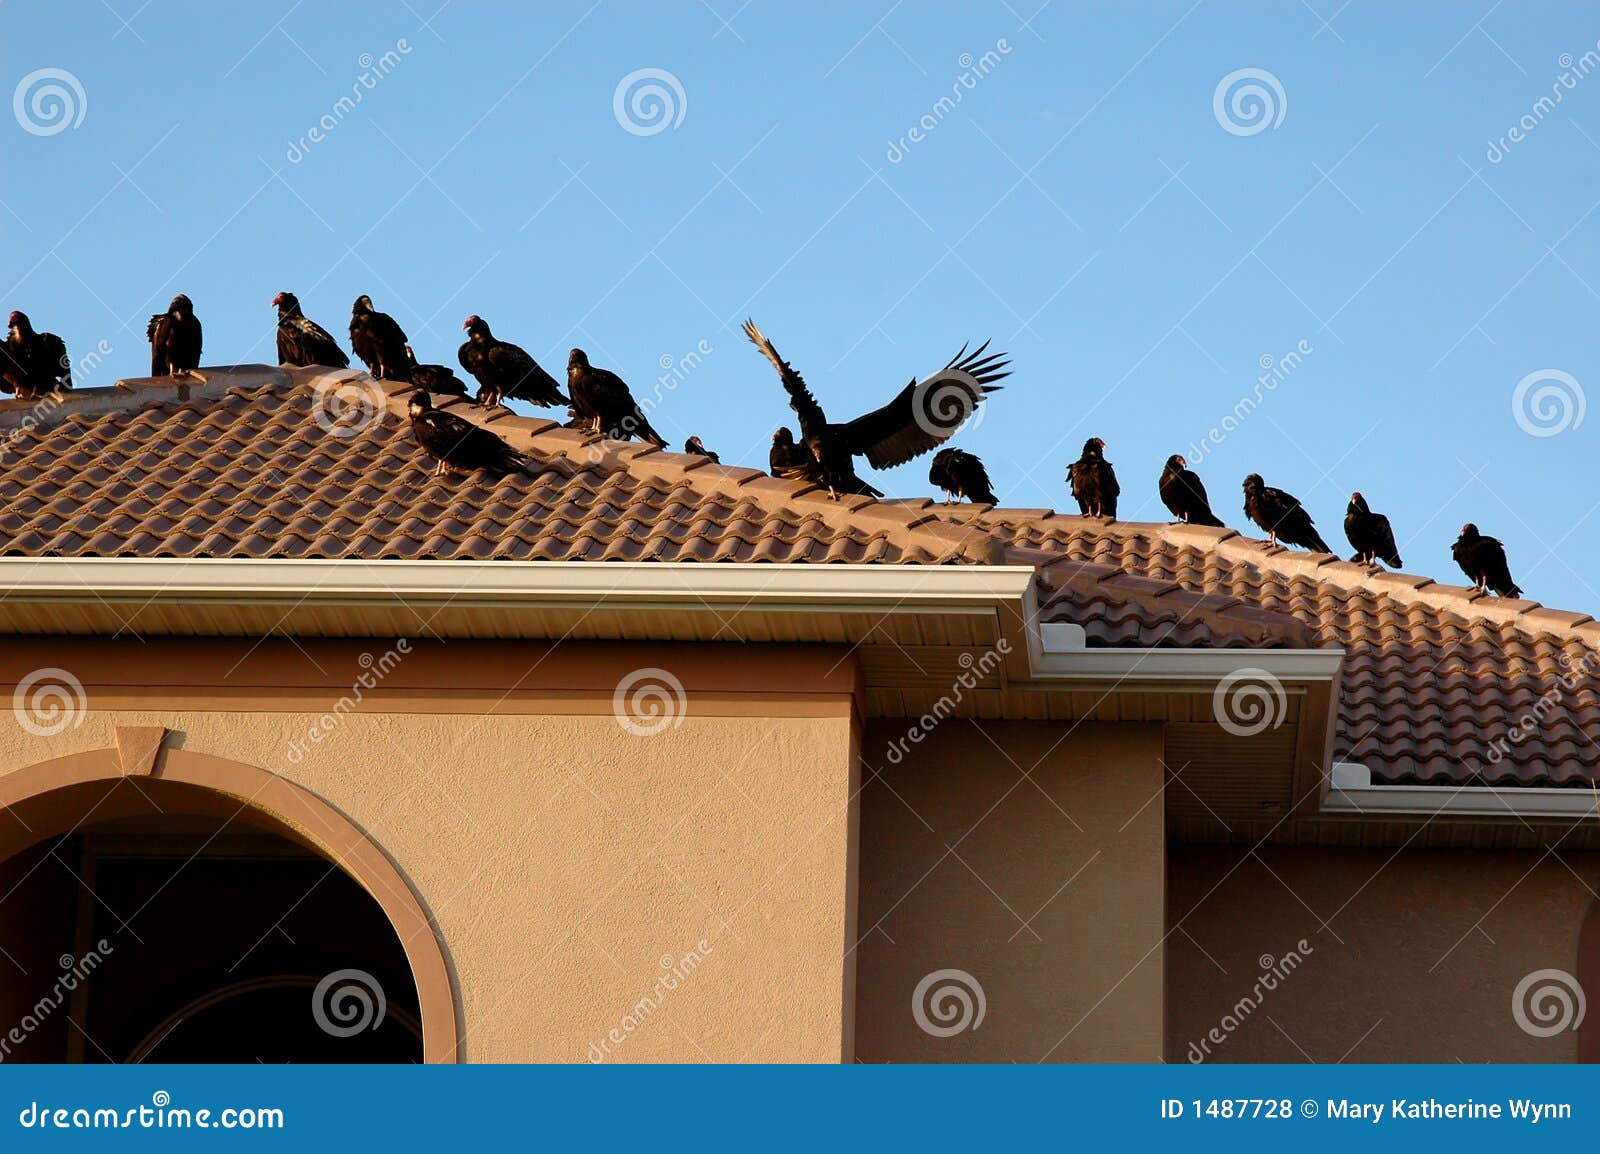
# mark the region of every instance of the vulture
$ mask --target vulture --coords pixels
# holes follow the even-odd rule
[[[718,454],[705,448],[699,436],[690,436],[685,442],[683,451],[687,454],[706,456],[715,464],[721,464]]]
[[[578,414],[586,419],[589,429],[615,440],[627,440],[635,436],[662,448],[668,443],[651,426],[645,413],[635,401],[627,384],[612,371],[593,367],[583,349],[575,348],[570,351],[568,366],[568,391]]]
[[[9,317],[9,327],[4,349],[4,362],[0,364],[0,374],[9,388],[21,399],[36,399],[57,391],[71,389],[71,364],[64,341],[54,333],[34,331],[26,314],[14,310]]]
[[[507,397],[523,400],[544,407],[569,404],[557,381],[520,347],[494,338],[486,321],[473,314],[462,325],[469,339],[459,347],[458,358],[461,367],[479,383],[478,404],[487,407],[502,404]]]
[[[1244,512],[1250,520],[1267,532],[1270,544],[1277,546],[1280,538],[1285,543],[1320,552],[1333,552],[1319,535],[1310,516],[1301,505],[1298,499],[1282,490],[1266,486],[1260,474],[1250,474],[1244,479],[1243,490],[1245,495]]]
[[[370,375],[378,380],[408,380],[410,364],[406,334],[390,315],[374,310],[370,296],[363,294],[353,303],[350,330],[352,351],[366,364]]]
[[[814,463],[809,451],[795,442],[793,432],[787,427],[780,427],[773,435],[769,458],[769,472],[776,477],[797,477],[803,475]]]
[[[467,387],[448,366],[437,364],[418,364],[411,347],[408,343],[405,347],[405,361],[407,368],[407,379],[415,386],[429,393],[463,397],[467,396]]]
[[[532,478],[537,474],[530,459],[515,450],[496,434],[452,413],[434,409],[427,391],[418,390],[410,398],[408,409],[413,434],[424,451],[437,462],[434,477],[444,473],[465,474],[481,469],[496,479],[515,472]]]
[[[194,314],[192,302],[185,294],[178,294],[170,301],[167,312],[151,316],[147,329],[147,338],[151,345],[151,376],[175,376],[187,374],[198,368],[202,347],[202,326]]]
[[[1182,523],[1219,527],[1226,527],[1211,509],[1206,491],[1198,475],[1188,468],[1185,457],[1176,454],[1168,457],[1158,482],[1158,489],[1161,500],[1173,515]]]
[[[1498,539],[1481,535],[1475,524],[1467,523],[1452,548],[1452,555],[1465,574],[1472,579],[1477,592],[1492,590],[1499,596],[1511,598],[1520,597],[1523,591],[1511,579],[1504,547]]]
[[[1103,516],[1110,520],[1115,520],[1120,489],[1111,464],[1104,459],[1105,442],[1097,436],[1086,441],[1079,459],[1069,467],[1067,478],[1073,495],[1079,505],[1082,516]]]
[[[1389,520],[1385,515],[1372,513],[1362,493],[1356,492],[1351,495],[1344,524],[1346,535],[1356,554],[1350,559],[1370,566],[1380,559],[1392,569],[1400,569],[1402,563]]]
[[[273,299],[273,304],[278,310],[277,335],[277,350],[280,363],[299,366],[321,365],[341,368],[348,367],[349,359],[326,330],[303,315],[299,301],[293,293],[281,292]]]
[[[964,497],[975,503],[998,504],[985,468],[980,458],[957,448],[949,447],[940,450],[932,459],[928,480],[946,494],[947,503],[957,502]]]
[[[835,499],[842,493],[882,495],[856,475],[852,457],[863,454],[874,469],[892,468],[931,450],[948,440],[996,387],[993,383],[1009,375],[1004,354],[985,355],[988,341],[969,354],[966,345],[937,373],[922,382],[913,379],[887,404],[845,423],[831,423],[801,376],[782,357],[750,318],[742,325],[746,335],[777,370],[792,407],[799,419],[801,437],[813,460],[806,467],[815,482],[826,485]]]

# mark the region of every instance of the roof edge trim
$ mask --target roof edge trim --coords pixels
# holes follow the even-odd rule
[[[1401,816],[1563,820],[1573,822],[1600,821],[1600,803],[1592,792],[1574,788],[1412,785],[1374,785],[1370,769],[1358,763],[1335,762],[1330,787],[1321,804],[1322,813],[1384,819]]]

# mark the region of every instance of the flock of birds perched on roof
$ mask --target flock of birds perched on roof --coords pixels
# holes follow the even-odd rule
[[[744,333],[776,370],[798,420],[801,439],[785,426],[773,434],[768,466],[774,476],[805,480],[826,488],[830,495],[884,495],[854,470],[858,455],[875,469],[893,468],[936,448],[928,479],[952,501],[998,504],[982,460],[945,443],[1009,373],[1006,356],[964,346],[936,375],[908,383],[889,403],[847,422],[831,422],[801,376],[751,320],[745,320]],[[582,348],[570,350],[566,389],[520,346],[496,338],[483,318],[473,314],[462,325],[468,337],[458,350],[458,364],[477,382],[476,405],[491,409],[513,398],[543,407],[567,406],[568,427],[621,440],[637,438],[661,448],[667,444],[618,374],[592,365]],[[447,365],[418,363],[400,325],[363,294],[354,301],[349,329],[351,347],[375,379],[407,382],[415,388],[407,405],[413,433],[421,449],[436,462],[435,473],[537,474],[534,463],[487,428],[432,406],[433,395],[467,398],[467,386]],[[26,314],[13,311],[0,353],[0,391],[33,401],[71,389],[71,362],[60,336],[34,330]],[[1300,500],[1253,473],[1244,479],[1244,514],[1268,535],[1269,542],[1332,554]],[[199,369],[203,332],[190,299],[181,293],[148,324],[152,376],[179,376]],[[346,368],[350,360],[329,332],[304,315],[296,295],[282,291],[271,302],[277,310],[277,352],[281,364]],[[1065,478],[1083,516],[1115,520],[1120,487],[1101,438],[1091,437]],[[1468,523],[1454,544],[1451,554],[1478,591],[1518,597],[1502,543]],[[1349,500],[1344,526],[1357,563],[1400,567],[1401,561],[1390,522],[1357,492]],[[1157,485],[1161,500],[1180,523],[1222,527],[1200,479],[1180,454],[1166,460]],[[683,451],[720,460],[692,435]]]

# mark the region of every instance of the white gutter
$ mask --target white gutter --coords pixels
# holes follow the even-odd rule
[[[234,603],[321,606],[386,604],[521,607],[624,604],[630,607],[704,607],[709,604],[776,605],[913,612],[933,606],[994,610],[996,601],[1017,601],[1033,581],[1031,566],[837,565],[803,564],[388,560],[76,558],[0,558],[0,595],[12,602],[87,603]]]
[[[1414,786],[1374,785],[1371,772],[1364,764],[1340,762],[1334,764],[1329,789],[1322,803],[1322,813],[1371,817],[1398,816],[1558,819],[1574,822],[1600,819],[1600,802],[1593,791],[1572,788],[1463,786]]]

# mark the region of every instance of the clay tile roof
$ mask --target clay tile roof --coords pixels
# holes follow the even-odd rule
[[[68,395],[59,405],[0,400],[0,551],[13,556],[386,558],[878,564],[1028,564],[1037,567],[1041,619],[1081,623],[1092,645],[1237,649],[1342,647],[1346,652],[1335,754],[1368,765],[1382,782],[1586,785],[1600,772],[1600,699],[1589,675],[1600,622],[1521,601],[1497,601],[1417,575],[1371,573],[1333,557],[1274,549],[1225,529],[1100,521],[1035,509],[948,507],[923,499],[832,501],[810,486],[651,447],[597,440],[543,419],[499,413],[486,423],[539,465],[536,478],[437,478],[409,435],[404,384],[372,382],[362,374],[254,365],[204,369],[190,381],[138,380]],[[480,410],[454,401],[452,410],[484,424]]]

